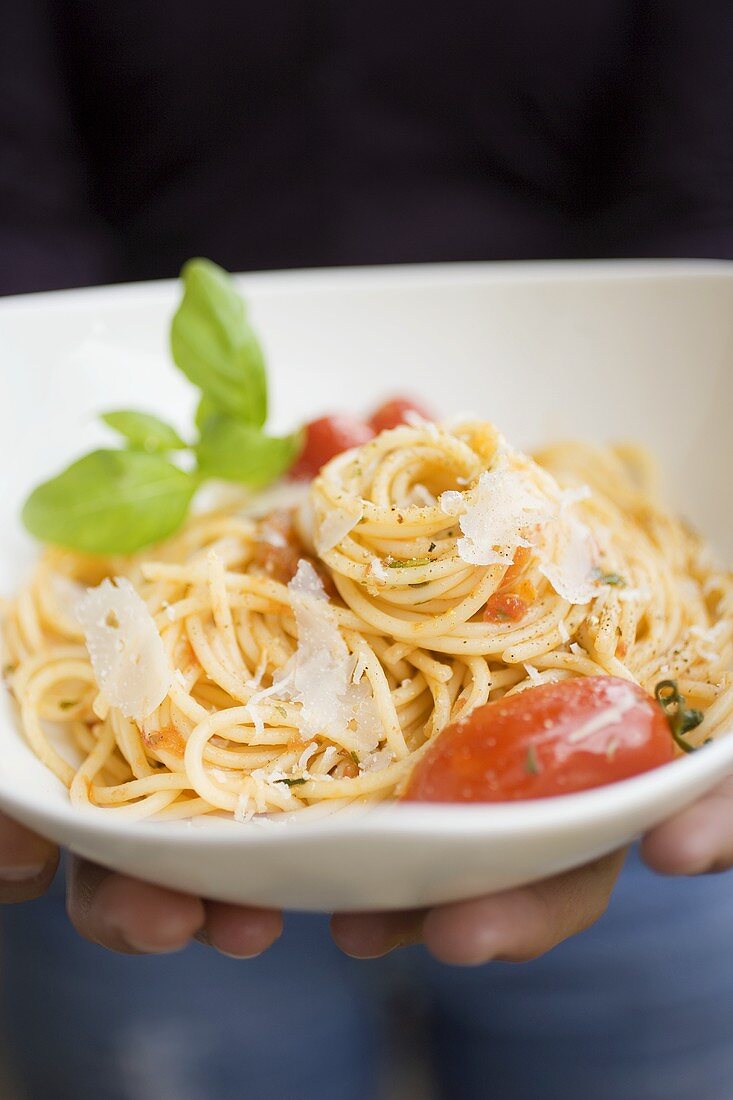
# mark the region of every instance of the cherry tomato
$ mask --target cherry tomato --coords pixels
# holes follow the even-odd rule
[[[667,720],[657,702],[638,686],[618,678],[599,676],[564,680],[554,684],[542,685],[485,705],[445,728],[414,768],[404,798],[414,801],[449,802],[493,802],[545,797],[589,789],[636,775],[674,759],[674,748]]]
[[[385,430],[392,429],[409,422],[405,417],[406,413],[413,412],[425,419],[430,420],[434,419],[433,415],[422,406],[409,398],[397,396],[389,400],[376,409],[370,418],[369,423],[375,434]]]
[[[496,592],[488,600],[485,607],[483,617],[485,621],[494,622],[518,622],[523,618],[529,608],[526,602],[519,594]]]
[[[305,442],[303,450],[290,472],[290,477],[299,480],[308,480],[316,476],[320,469],[332,458],[344,451],[369,441],[374,435],[373,429],[363,421],[347,415],[330,415],[315,420],[305,425]]]

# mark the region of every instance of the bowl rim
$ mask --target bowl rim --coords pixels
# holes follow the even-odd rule
[[[233,272],[234,277],[251,291],[304,290],[353,290],[371,286],[392,290],[446,282],[461,286],[501,283],[592,280],[628,281],[655,279],[692,279],[704,281],[730,281],[733,277],[733,260],[702,258],[642,258],[638,259],[501,260],[359,265]],[[97,303],[129,305],[166,300],[180,286],[177,278],[165,278],[8,295],[0,297],[0,313],[41,309],[66,309],[71,306]]]

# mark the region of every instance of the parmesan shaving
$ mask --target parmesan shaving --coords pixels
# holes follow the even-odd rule
[[[593,573],[597,551],[588,528],[569,510],[592,494],[586,485],[562,491],[551,476],[543,473],[541,488],[528,481],[527,473],[531,466],[530,460],[502,443],[497,468],[482,473],[475,488],[464,493],[452,490],[444,492],[439,499],[440,508],[449,516],[457,516],[462,534],[457,543],[458,554],[466,563],[475,565],[512,564],[518,546],[532,548],[539,558],[541,571],[557,593],[571,604],[587,604],[597,595],[597,585]]]
[[[342,542],[345,537],[355,528],[363,516],[363,506],[360,504],[355,512],[337,506],[332,509],[316,524],[314,536],[315,547],[319,555],[323,555]]]
[[[105,579],[98,587],[89,590],[77,607],[77,618],[83,629],[87,648],[101,694],[108,705],[119,710],[124,716],[139,722],[150,715],[162,702],[171,688],[173,673],[164,645],[154,621],[144,602],[126,578]]]
[[[319,750],[319,746],[317,742],[313,741],[304,749],[296,765],[296,771],[302,772],[306,769],[309,762],[312,758]]]
[[[338,762],[341,755],[341,751],[337,746],[330,745],[323,752],[318,763],[323,773],[328,773],[333,766]],[[323,778],[323,774],[319,773],[315,778]]]
[[[234,813],[234,818],[237,823],[248,823],[253,817],[255,812],[254,808],[250,806],[250,797],[249,793],[246,789],[238,797]]]
[[[368,681],[356,685],[351,682],[354,666],[354,661],[341,635],[318,574],[307,561],[301,560],[295,575],[289,584],[291,603],[296,622],[298,643],[293,661],[291,698],[300,704],[300,731],[303,738],[325,735],[337,740],[347,733],[356,739],[362,751],[372,751],[379,743],[380,725]]]
[[[383,748],[368,754],[359,762],[359,770],[363,773],[378,772],[383,770],[391,764],[394,758],[392,753],[388,748]]]
[[[246,681],[246,685],[256,691],[261,687],[262,679],[266,670],[268,662],[268,651],[265,647],[262,651],[257,667],[252,678]]]
[[[362,653],[359,653],[354,664],[351,680],[352,684],[359,684],[363,678],[366,668],[365,660]]]
[[[256,744],[262,741],[264,737],[265,727],[265,723],[261,708],[256,704],[250,702],[247,707],[255,732],[255,737],[251,744]]]
[[[564,517],[559,540],[559,550],[553,558],[546,552],[540,551],[540,571],[548,580],[558,595],[572,604],[586,604],[592,601],[598,593],[598,584],[594,576],[595,558],[593,542],[588,528],[580,521],[573,516]]]
[[[293,670],[273,681],[272,685],[268,688],[261,689],[251,696],[248,706],[259,705],[264,700],[272,696],[282,694],[292,680],[294,675]]]
[[[525,479],[519,471],[501,468],[482,473],[476,488],[465,494],[451,490],[444,492],[439,499],[440,507],[447,515],[459,517],[459,525],[463,536],[457,543],[458,553],[465,562],[477,565],[512,564],[516,549],[520,546],[528,547],[532,545],[530,537],[535,527],[551,519],[550,502],[528,489]]]

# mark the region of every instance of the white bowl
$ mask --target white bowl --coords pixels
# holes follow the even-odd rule
[[[397,390],[423,396],[445,414],[467,411],[493,419],[520,445],[561,437],[636,438],[651,447],[663,461],[673,502],[733,559],[733,524],[729,480],[733,462],[733,369],[733,265],[706,262],[452,265],[249,275],[240,280],[268,352],[278,422],[284,426],[323,410],[362,409]],[[8,699],[0,692],[0,806],[22,822],[92,860],[161,884],[228,901],[315,910],[417,907],[495,891],[559,872],[619,847],[703,793],[733,768],[733,736],[650,774],[586,793],[520,804],[478,806],[392,806],[299,824],[244,825],[222,820],[167,823],[126,823],[99,810],[73,811],[63,786],[37,761],[19,733]],[[125,404],[164,413],[186,425],[194,395],[167,360],[167,330],[179,289],[169,282],[29,296],[0,302],[2,400],[0,404],[0,587],[9,593],[20,581],[37,551],[18,525],[19,504],[31,485],[105,437],[92,417],[100,410]]]

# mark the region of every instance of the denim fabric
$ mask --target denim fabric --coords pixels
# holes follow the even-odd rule
[[[58,887],[44,902],[4,909],[1,915],[5,957],[2,987],[5,1032],[24,1100],[375,1100],[383,1094],[387,1053],[409,1038],[410,1056],[428,1059],[436,1095],[457,1100],[727,1100],[733,1096],[733,875],[679,881],[652,876],[632,855],[606,916],[592,929],[532,963],[519,966],[497,963],[467,971],[440,966],[418,948],[397,953],[383,961],[362,963],[344,958],[331,944],[323,917],[290,916],[279,944],[259,959],[237,963],[196,944],[177,956],[157,958],[116,957],[79,939],[67,923]]]

